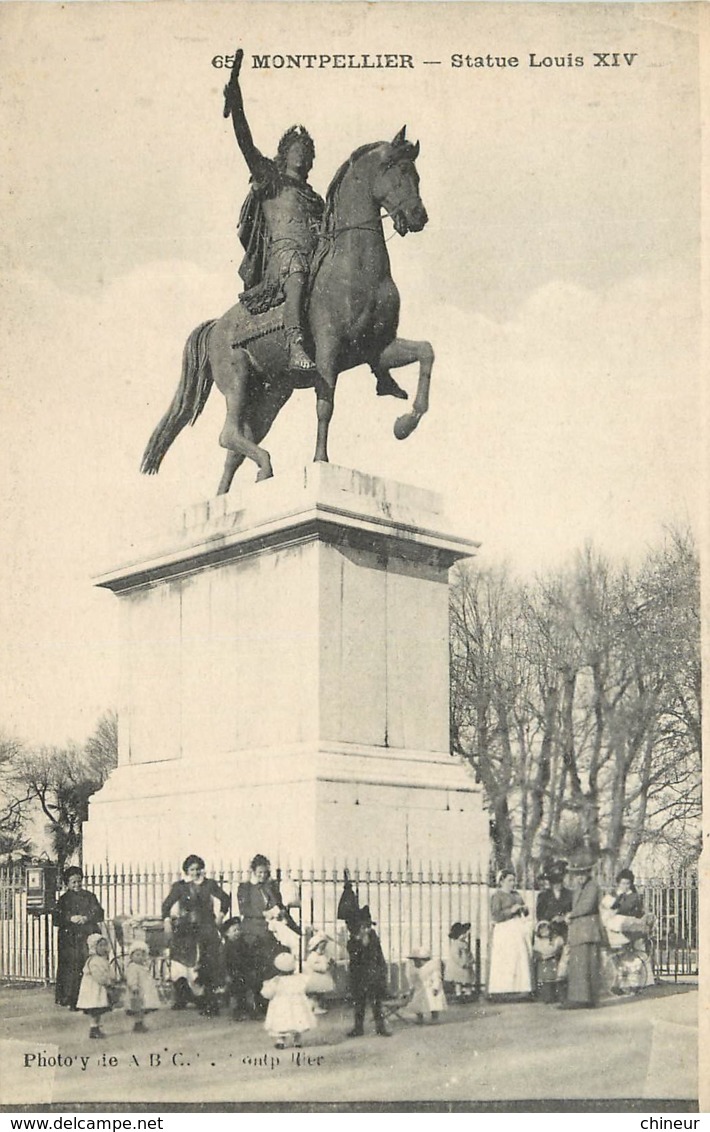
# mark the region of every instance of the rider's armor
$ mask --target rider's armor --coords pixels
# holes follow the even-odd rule
[[[312,361],[303,353],[302,298],[317,243],[324,207],[323,199],[305,182],[297,181],[280,171],[277,162],[259,155],[249,195],[244,203],[240,217],[239,235],[246,252],[239,271],[247,287],[241,300],[252,313],[258,313],[286,300],[284,311],[284,323],[291,355],[299,368],[312,368]],[[294,275],[300,277],[299,293],[294,302],[289,302],[285,286]]]

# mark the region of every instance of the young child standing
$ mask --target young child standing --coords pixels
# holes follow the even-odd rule
[[[561,935],[554,934],[552,926],[548,921],[542,920],[537,925],[533,946],[533,953],[537,993],[539,1000],[548,1004],[556,1002],[558,998],[559,961],[564,947],[564,941]]]
[[[235,1021],[243,1020],[251,1016],[255,1009],[254,995],[258,989],[253,987],[253,980],[250,976],[253,963],[251,950],[243,932],[240,917],[236,916],[227,920],[222,927],[224,942],[224,964],[227,976],[227,981],[232,1008],[232,1016]]]
[[[146,1032],[145,1015],[160,1008],[160,1002],[157,987],[148,967],[149,959],[149,947],[144,941],[135,940],[129,950],[129,958],[125,975],[129,998],[127,1014],[134,1018],[133,1032]]]
[[[315,998],[314,1013],[320,1015],[327,1013],[324,1003],[324,996],[331,994],[334,990],[335,985],[332,973],[333,961],[327,954],[327,950],[330,938],[324,931],[315,932],[308,944],[308,952],[304,967],[304,971],[309,975],[311,992]]]
[[[470,923],[455,922],[451,927],[449,934],[449,951],[444,964],[444,982],[451,985],[450,990],[458,1004],[468,1001],[474,996],[474,959],[470,949]]]
[[[262,984],[261,994],[269,1003],[264,1025],[267,1032],[276,1038],[275,1049],[285,1049],[289,1039],[294,1048],[300,1048],[302,1033],[314,1027],[315,1021],[311,1005],[306,995],[308,984],[308,974],[296,974],[296,963],[293,955],[289,952],[282,952],[275,957],[274,966],[280,974]]]
[[[369,999],[371,1004],[377,1035],[388,1037],[392,1035],[385,1025],[382,1003],[387,991],[387,966],[378,936],[375,932],[368,905],[360,909],[350,911],[348,925],[351,933],[347,946],[349,957],[350,990],[355,1012],[354,1027],[348,1034],[349,1038],[363,1036],[366,1004]]]
[[[432,957],[430,951],[424,947],[415,947],[409,956],[414,969],[411,975],[412,996],[408,1004],[409,1009],[415,1013],[417,1024],[423,1024],[424,1014],[430,1012],[432,1022],[438,1021],[439,1013],[447,1008],[443,985],[441,961]]]
[[[91,1023],[89,1038],[98,1039],[105,1036],[100,1027],[101,1016],[111,1010],[108,991],[116,982],[109,964],[109,943],[101,934],[92,934],[87,938],[88,956],[84,965],[77,1003],[77,1009],[82,1011],[90,1017]]]

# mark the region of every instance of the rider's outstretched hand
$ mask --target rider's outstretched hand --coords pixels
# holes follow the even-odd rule
[[[243,59],[243,49],[236,49],[232,70],[228,84],[224,88],[224,106],[223,115],[225,118],[229,117],[235,104],[238,104],[241,98],[241,94],[239,84],[239,76]]]

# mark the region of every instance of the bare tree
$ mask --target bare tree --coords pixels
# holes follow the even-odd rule
[[[12,769],[23,750],[22,742],[14,736],[0,734],[0,859],[18,853],[28,853],[31,847],[31,842],[26,833],[28,797],[17,796],[11,781]]]
[[[451,748],[470,761],[478,779],[483,785],[492,816],[491,827],[497,867],[502,867],[512,860],[514,837],[510,806],[517,771],[513,719],[519,676],[516,670],[516,637],[515,594],[505,571],[471,572],[462,569],[457,573],[452,589],[451,612]]]
[[[100,719],[94,732],[85,745],[71,744],[62,747],[44,746],[33,748],[17,743],[7,763],[5,774],[7,807],[16,814],[23,828],[33,811],[43,815],[53,857],[61,867],[75,856],[81,857],[82,823],[87,819],[89,798],[102,786],[117,761],[117,733],[115,713],[108,712]]]
[[[524,869],[548,855],[570,821],[605,861],[608,872],[631,862],[644,844],[663,845],[686,861],[696,851],[700,801],[700,730],[699,563],[690,533],[671,531],[662,546],[649,553],[638,571],[615,566],[587,546],[569,569],[524,586],[502,571],[459,570],[452,591],[452,746],[473,764],[491,807],[497,864],[515,862]]]

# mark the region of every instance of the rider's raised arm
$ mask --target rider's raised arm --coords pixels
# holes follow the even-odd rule
[[[225,104],[224,109],[224,116],[231,116],[234,131],[237,142],[252,175],[257,177],[265,159],[255,145],[245,114],[242,94],[239,82],[239,76],[243,55],[243,49],[238,49],[235,54],[235,58],[229,82],[224,89]]]

